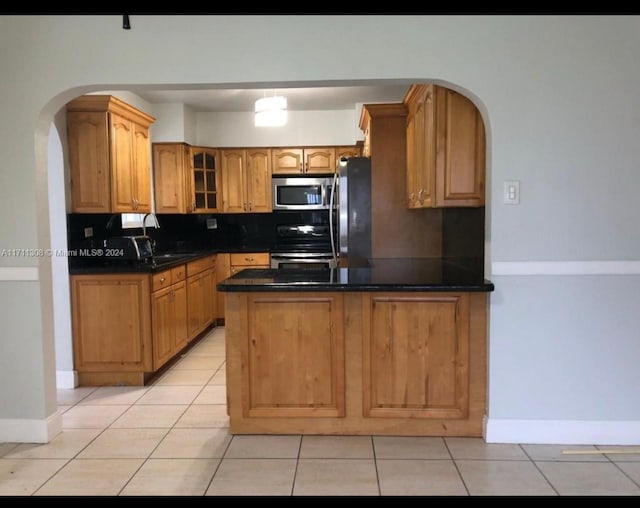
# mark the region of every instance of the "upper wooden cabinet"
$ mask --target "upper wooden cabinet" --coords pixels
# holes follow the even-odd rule
[[[272,149],[272,170],[273,174],[319,174],[334,173],[336,170],[336,158],[335,147],[307,147],[299,148],[276,148]]]
[[[336,165],[338,160],[342,157],[358,157],[362,155],[360,147],[356,145],[352,146],[341,146],[335,148],[335,157]]]
[[[110,95],[86,95],[67,103],[67,124],[72,196],[72,211],[79,213],[111,213],[136,212],[143,213],[151,211],[150,170],[150,147],[149,127],[156,119]]]
[[[271,150],[266,148],[254,148],[250,149],[221,149],[222,171],[223,201],[222,211],[229,213],[240,213],[249,212],[256,213],[272,211],[271,186]]]
[[[434,85],[412,85],[403,102],[408,107],[407,126],[407,204],[409,208],[446,207],[472,207],[485,206],[485,138],[484,125],[479,112],[471,101],[455,91]]]
[[[187,202],[190,207],[194,200],[187,196],[187,186],[190,168],[189,161],[189,146],[184,143],[153,143],[153,163],[155,206],[156,213],[187,213]]]
[[[213,213],[222,211],[221,183],[220,178],[221,172],[219,168],[219,154],[217,149],[202,147],[190,147],[189,153],[190,169],[190,173],[187,182],[188,190],[187,195],[190,200],[190,207],[188,202],[187,209],[192,212]]]

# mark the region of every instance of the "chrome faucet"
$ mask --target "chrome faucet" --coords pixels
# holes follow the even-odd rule
[[[146,229],[146,221],[149,216],[153,217],[154,222],[153,227],[157,229],[161,227],[160,226],[159,223],[155,214],[150,212],[150,213],[145,214],[142,221],[143,235],[143,236],[147,236]]]

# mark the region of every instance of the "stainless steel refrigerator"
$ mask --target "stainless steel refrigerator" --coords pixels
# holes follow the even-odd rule
[[[346,267],[358,263],[365,262],[371,258],[371,163],[369,157],[351,157],[339,159],[331,194],[332,203],[336,208],[330,207],[330,224],[333,254],[339,267]]]

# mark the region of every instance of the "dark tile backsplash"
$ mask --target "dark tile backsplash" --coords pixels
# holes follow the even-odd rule
[[[485,236],[485,207],[479,208],[444,208],[442,218],[442,247],[443,257],[448,258],[475,258],[479,260],[483,263],[484,258]]]
[[[328,211],[292,211],[260,214],[162,214],[156,215],[161,228],[147,227],[147,234],[155,240],[157,252],[179,250],[190,251],[210,248],[225,249],[251,249],[268,251],[274,243],[277,224],[287,224],[328,223]],[[133,235],[143,234],[141,228],[122,230],[120,214],[68,214],[67,219],[69,248],[93,247],[92,242],[84,238],[84,228],[93,227],[93,239],[97,242],[110,236]],[[217,223],[216,229],[207,229],[207,219],[215,219]],[[152,224],[151,218],[146,224]]]

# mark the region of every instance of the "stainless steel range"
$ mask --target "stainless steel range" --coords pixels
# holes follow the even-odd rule
[[[329,224],[288,224],[286,225],[278,225],[276,231],[276,242],[271,251],[271,267],[282,269],[325,269],[337,267],[332,253],[330,231]]]

